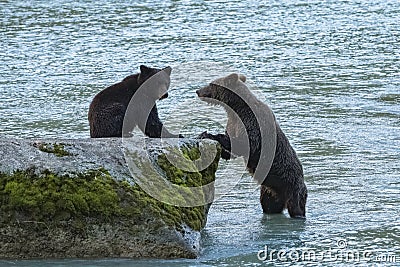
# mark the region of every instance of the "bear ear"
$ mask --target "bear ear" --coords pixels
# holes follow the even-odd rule
[[[163,71],[165,71],[170,77],[172,70],[172,68],[169,66],[163,69]]]
[[[238,81],[239,79],[239,75],[235,73],[233,73],[231,74],[226,77],[228,79],[226,80],[233,81]]]
[[[149,73],[151,69],[151,68],[148,67],[144,65],[140,65],[140,72],[143,74]]]
[[[247,81],[246,80],[246,77],[242,74],[239,74],[239,79],[243,82]]]

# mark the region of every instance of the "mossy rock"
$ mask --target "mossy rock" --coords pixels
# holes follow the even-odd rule
[[[121,140],[114,139],[92,140],[48,140],[32,141],[0,139],[0,151],[8,151],[22,158],[0,159],[0,248],[0,258],[19,258],[126,257],[153,257],[157,258],[196,257],[199,252],[199,231],[204,228],[207,218],[208,205],[181,207],[163,203],[146,193],[129,174],[121,148]],[[183,187],[199,186],[213,181],[218,164],[220,148],[211,165],[202,171],[183,171],[168,162],[165,152],[159,151],[153,161],[165,175],[166,179]],[[199,157],[199,141],[185,140],[168,147],[169,151],[180,150],[187,159],[193,160]],[[215,147],[214,142],[202,141],[207,145]],[[43,147],[39,144],[46,144],[46,152]],[[145,146],[153,146],[151,141]],[[141,142],[137,142],[139,151]]]
[[[72,155],[72,154],[65,150],[65,144],[61,143],[40,143],[34,145],[37,146],[40,151],[48,153],[51,153],[57,156],[58,157],[68,156]]]

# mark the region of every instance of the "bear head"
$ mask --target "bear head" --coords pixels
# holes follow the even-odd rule
[[[163,69],[151,68],[141,64],[140,69],[140,73],[138,77],[138,83],[140,87],[141,92],[151,99],[156,100],[160,100],[168,97],[168,89],[170,85],[170,76],[172,71],[172,67],[167,67]]]
[[[249,92],[247,87],[245,84],[246,78],[244,75],[233,73],[225,77],[217,79],[212,82],[207,86],[195,91],[200,99],[211,104],[222,105],[224,104],[232,108],[246,98]]]

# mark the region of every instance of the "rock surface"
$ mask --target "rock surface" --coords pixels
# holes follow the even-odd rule
[[[116,138],[68,140],[36,140],[0,139],[0,220],[0,259],[55,258],[102,258],[106,257],[153,258],[196,258],[200,250],[200,230],[204,228],[206,221],[209,204],[213,196],[213,184],[220,154],[220,148],[212,141],[201,140],[177,139],[162,143],[159,139],[124,140]],[[148,188],[149,184],[158,186],[159,179],[170,187],[182,188],[186,195],[172,194],[174,198],[189,205],[174,206],[174,200],[169,201],[168,190],[158,192],[158,196],[163,196],[163,202],[154,198]],[[171,155],[182,155],[188,168],[181,169],[168,161]],[[197,162],[201,154],[212,160],[204,169],[196,169],[197,165],[190,162]],[[193,198],[205,200],[199,205],[184,200]],[[159,173],[155,176],[148,182],[146,173]],[[142,183],[147,188],[145,192],[138,184]]]

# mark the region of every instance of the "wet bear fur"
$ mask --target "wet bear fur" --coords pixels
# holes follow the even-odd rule
[[[273,161],[268,173],[263,173],[262,179],[257,181],[262,181],[260,192],[260,202],[264,213],[270,214],[277,213],[281,213],[286,207],[292,218],[305,218],[305,209],[307,197],[307,190],[304,180],[302,165],[289,141],[272,115],[273,120],[265,121],[262,118],[268,118],[268,106],[256,98],[244,83],[246,79],[243,75],[233,74],[226,77],[215,80],[207,86],[197,91],[197,95],[204,101],[209,103],[223,106],[227,112],[228,120],[225,134],[218,134],[214,135],[206,132],[202,133],[198,138],[207,138],[215,140],[219,142],[223,148],[222,158],[229,159],[233,156],[244,156],[248,171],[254,175],[258,166],[265,164],[263,161],[264,157],[260,154],[262,142],[269,142],[268,134],[262,134],[271,127],[275,127],[276,137],[275,153],[273,155]],[[237,151],[231,151],[234,146]],[[243,146],[248,146],[247,150]],[[239,144],[235,146],[234,143]]]
[[[162,133],[164,137],[178,137],[168,132],[164,127],[159,117],[157,108],[156,101],[168,97],[169,77],[172,71],[170,67],[163,69],[168,78],[159,83],[155,83],[153,87],[145,88],[147,92],[141,93],[141,101],[135,101],[136,106],[131,108],[133,115],[129,116],[127,124],[123,130],[124,118],[130,101],[141,85],[154,75],[162,70],[141,65],[139,73],[131,75],[123,79],[122,81],[108,87],[97,94],[91,103],[89,109],[88,117],[90,128],[90,136],[93,138],[116,137],[126,137],[131,136],[131,132],[137,125],[145,135],[149,137],[160,138]]]

